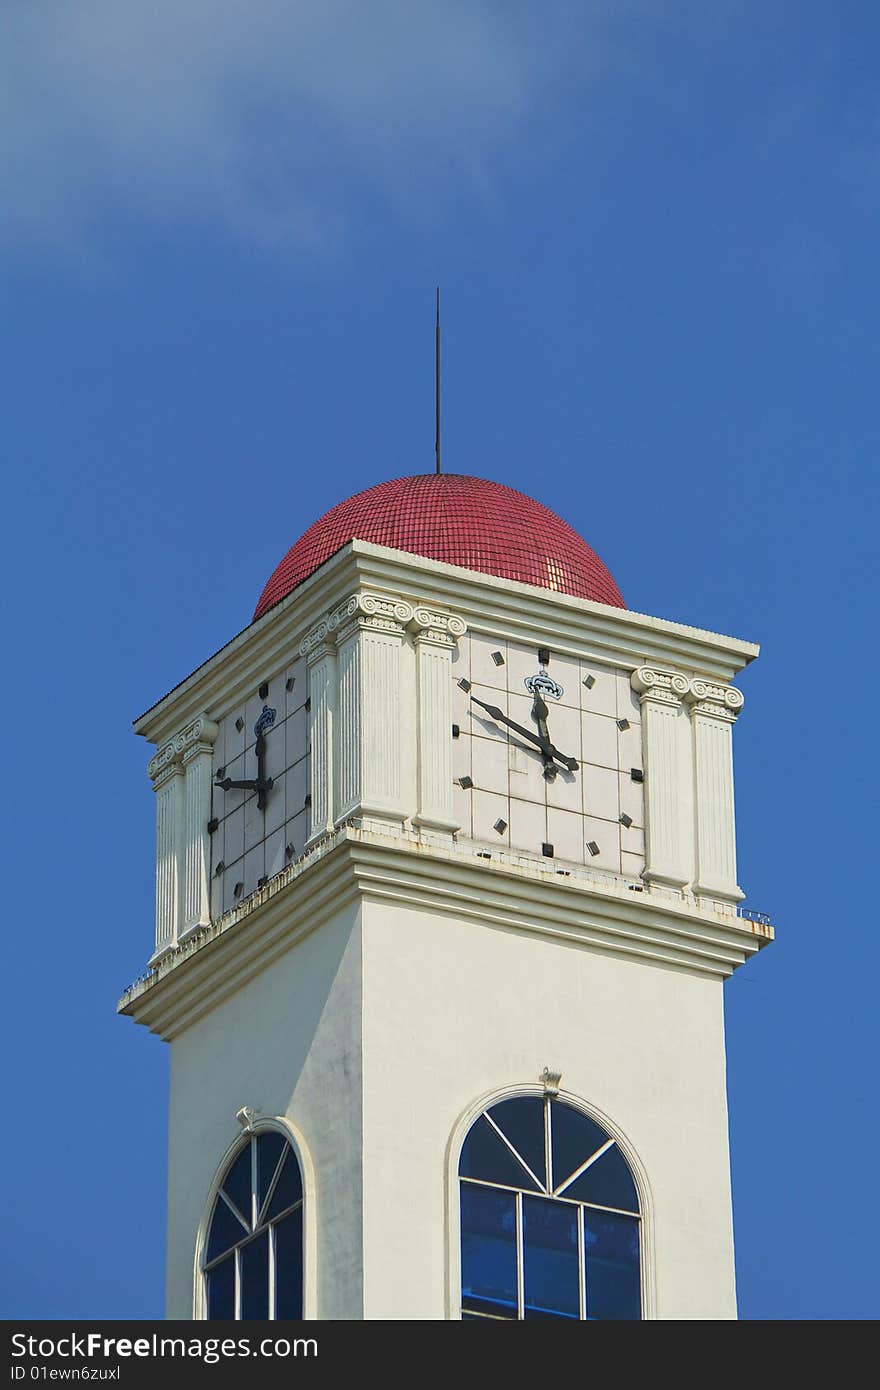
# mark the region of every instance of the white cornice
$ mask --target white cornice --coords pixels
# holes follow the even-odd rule
[[[436,604],[459,613],[471,630],[488,632],[517,641],[540,644],[550,641],[555,652],[602,662],[630,670],[643,665],[671,666],[691,676],[727,683],[759,653],[757,645],[731,637],[471,571],[361,541],[352,541],[258,621],[251,624],[134,722],[135,732],[158,745],[203,709],[216,718],[291,660],[304,634],[360,586],[417,605]]]
[[[419,909],[444,912],[479,925],[519,932],[723,978],[773,938],[772,928],[666,894],[630,891],[620,880],[586,883],[538,863],[474,860],[473,849],[463,846],[425,848],[420,842],[345,826],[219,921],[203,929],[124,994],[117,1008],[169,1041],[351,901],[393,902]]]

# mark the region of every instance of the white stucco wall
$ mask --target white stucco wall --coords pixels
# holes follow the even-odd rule
[[[562,1089],[604,1114],[640,1160],[650,1191],[647,1212],[647,1307],[656,1317],[674,1319],[736,1317],[728,1146],[721,981],[395,905],[366,903],[363,926],[364,986],[363,1016],[365,1317],[430,1320],[446,1317],[457,1286],[457,1252],[447,1239],[456,1195],[450,1175],[449,1143],[461,1116],[481,1098],[508,1087],[536,1083],[545,1066],[562,1072]]]
[[[321,1318],[358,1319],[362,1316],[361,1259],[361,1060],[360,929],[358,909],[345,908],[175,1039],[172,1045],[169,1134],[168,1244],[166,1314],[170,1318],[192,1318],[196,1238],[217,1164],[240,1131],[234,1113],[245,1104],[264,1115],[288,1117],[305,1139],[314,1169],[316,1191],[306,1222],[317,1219],[315,1268],[306,1274],[318,1282],[306,1295],[307,1305],[316,1298]]]

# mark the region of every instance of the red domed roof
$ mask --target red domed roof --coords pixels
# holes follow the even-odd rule
[[[254,613],[255,620],[291,592],[347,542],[358,539],[484,573],[619,607],[626,607],[610,572],[584,540],[562,519],[534,499],[498,483],[462,475],[424,474],[387,481],[357,494],[335,506],[311,526],[289,550],[267,582]]]

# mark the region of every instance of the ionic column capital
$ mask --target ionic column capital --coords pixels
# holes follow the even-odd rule
[[[219,732],[219,726],[203,714],[190,722],[157,750],[148,763],[147,771],[156,789],[175,771],[179,771],[183,763],[199,752],[210,751]]]
[[[452,648],[467,630],[467,623],[458,615],[445,611],[419,606],[414,609],[408,626],[416,643],[426,643],[445,648]]]
[[[413,615],[413,606],[403,599],[358,591],[329,613],[304,636],[299,645],[299,652],[312,663],[325,653],[320,649],[336,645],[353,631],[361,628],[403,634]]]
[[[631,686],[639,695],[642,706],[651,702],[673,707],[680,706],[687,696],[690,686],[689,679],[682,674],[646,666],[641,666],[634,671],[631,678]]]
[[[744,697],[741,691],[735,687],[706,681],[701,679],[694,679],[689,682],[689,687],[685,699],[692,717],[700,715],[733,724],[744,705]]]

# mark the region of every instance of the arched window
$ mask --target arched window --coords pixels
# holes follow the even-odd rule
[[[515,1097],[492,1105],[477,1118],[465,1138],[459,1165],[461,1216],[461,1318],[526,1319],[632,1320],[641,1318],[640,1209],[632,1173],[613,1139],[594,1121],[570,1105],[549,1097]]]
[[[302,1319],[303,1277],[303,1188],[299,1164],[290,1143],[278,1131],[266,1130],[253,1135],[231,1161],[215,1199],[203,1257],[206,1316],[209,1320]]]

